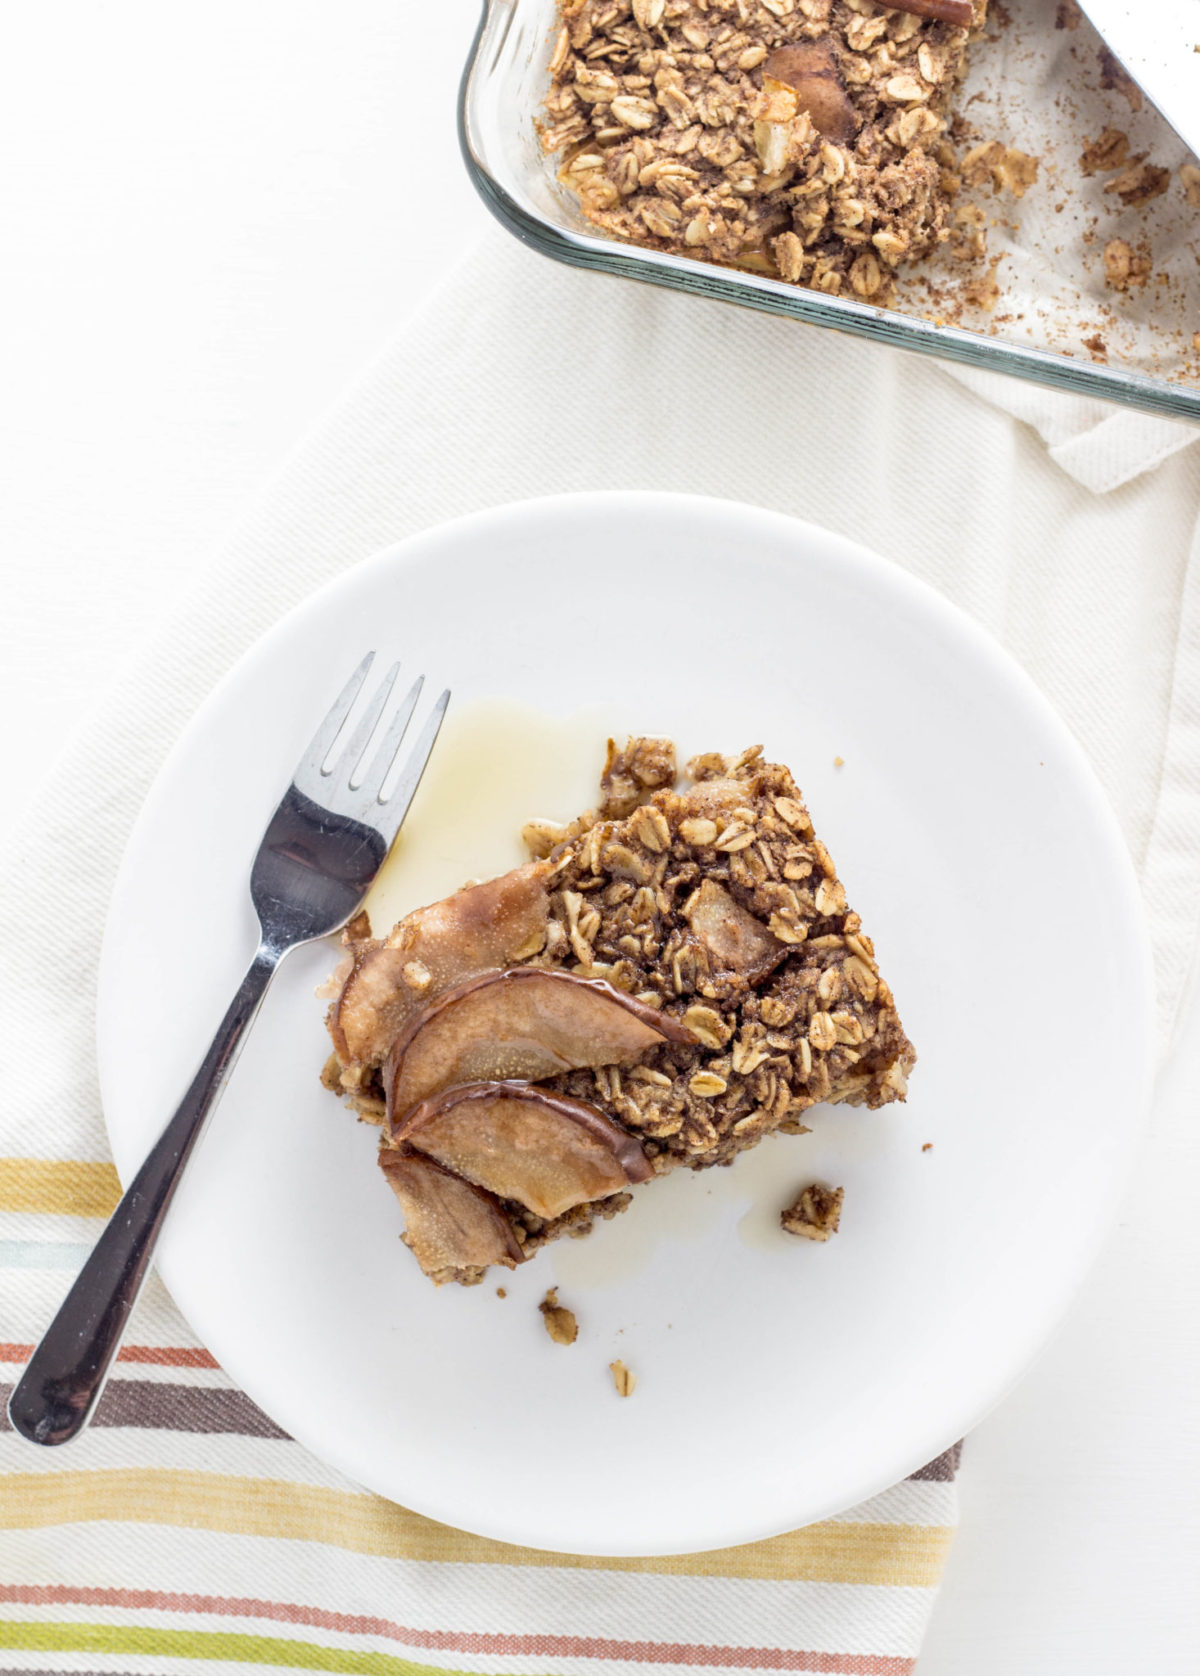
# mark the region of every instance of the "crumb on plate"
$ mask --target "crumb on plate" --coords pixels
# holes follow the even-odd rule
[[[781,1212],[780,1221],[784,1232],[813,1241],[822,1242],[828,1241],[838,1229],[844,1196],[844,1188],[831,1189],[815,1182],[801,1190],[794,1202]]]
[[[636,1387],[637,1377],[621,1360],[616,1360],[609,1364],[617,1394],[622,1397],[627,1397],[631,1395]]]
[[[558,1302],[557,1286],[548,1290],[538,1307],[543,1316],[547,1332],[553,1341],[558,1344],[569,1345],[575,1342],[578,1332],[577,1320],[573,1311]]]

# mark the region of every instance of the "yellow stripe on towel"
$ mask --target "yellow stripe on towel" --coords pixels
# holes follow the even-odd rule
[[[69,1160],[47,1160],[0,1157],[0,1212],[42,1214],[108,1218],[120,1199],[121,1187],[115,1167],[110,1162],[88,1162]]]
[[[157,1469],[108,1469],[9,1475],[0,1479],[0,1526],[24,1530],[93,1520],[186,1526],[255,1537],[314,1541],[369,1555],[423,1561],[570,1568],[658,1574],[748,1578],[932,1588],[937,1585],[954,1533],[952,1528],[917,1525],[825,1522],[750,1545],[698,1554],[644,1558],[620,1558],[562,1555],[503,1544],[442,1525],[374,1496],[276,1480]]]

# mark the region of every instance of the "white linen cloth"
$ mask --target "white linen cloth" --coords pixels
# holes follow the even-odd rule
[[[286,610],[348,564],[436,521],[508,500],[592,488],[656,488],[742,499],[810,519],[870,545],[945,593],[987,626],[1029,670],[1082,742],[1117,810],[1144,887],[1158,974],[1163,1041],[1169,1039],[1195,940],[1200,898],[1200,431],[930,363],[811,328],[552,265],[494,232],[475,250],[291,460],[55,770],[6,857],[18,885],[0,906],[0,961],[10,1039],[23,1045],[8,1071],[8,1135],[3,1150],[20,1158],[46,1157],[48,1066],[60,1128],[51,1150],[57,1159],[102,1161],[107,1155],[93,1061],[93,992],[98,948],[111,882],[139,802],[183,722],[239,654]],[[843,1572],[831,1571],[820,1602],[825,1619],[807,1611],[772,1645],[839,1648],[787,1668],[908,1670],[923,1632],[941,1559],[926,1561],[925,1586],[839,1591]],[[175,1552],[183,1537],[162,1532],[161,1555],[127,1540],[108,1524],[107,1571],[119,1579],[156,1566],[166,1581],[158,1592],[110,1587],[113,1610],[182,1610],[198,1571]],[[101,1594],[70,1590],[76,1547],[99,1527],[45,1516],[52,1528],[12,1550],[33,1581],[11,1597],[40,1603],[45,1584],[92,1616]],[[61,1290],[52,1273],[9,1275],[11,1331],[29,1336]],[[390,1568],[378,1586],[389,1597],[421,1590],[404,1566],[426,1563],[424,1527],[379,1538]],[[83,1440],[136,1472],[175,1459],[168,1431],[143,1445],[133,1431]],[[345,1601],[373,1599],[361,1560],[311,1558],[312,1577],[338,1579],[331,1634],[342,1634]],[[479,1566],[471,1598],[504,1626],[515,1586],[506,1565]],[[155,1343],[186,1345],[187,1332],[155,1285],[138,1314]],[[912,1485],[846,1520],[914,1519]],[[294,1560],[251,1564],[245,1587],[268,1591]],[[952,1496],[922,1487],[941,1532],[953,1525]],[[299,1458],[292,1470],[324,1495],[319,1464]],[[527,1669],[508,1660],[456,1658],[456,1668]],[[83,1629],[59,1626],[57,1644],[82,1648]],[[145,1644],[112,1629],[111,1654]],[[44,1240],[51,1220],[29,1216],[27,1233]],[[266,1543],[300,1533],[267,1525]]]

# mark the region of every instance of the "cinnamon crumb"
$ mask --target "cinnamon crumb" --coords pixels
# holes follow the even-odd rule
[[[1167,169],[1144,161],[1144,153],[1131,158],[1127,167],[1106,184],[1102,191],[1106,194],[1115,194],[1125,207],[1141,207],[1165,193],[1169,185],[1170,173]]]
[[[844,1188],[831,1189],[814,1182],[800,1191],[795,1201],[781,1212],[780,1221],[784,1232],[816,1242],[827,1242],[838,1229],[844,1196]]]
[[[927,1153],[933,1149],[933,1143],[929,1142],[923,1144],[921,1149],[923,1153]]]
[[[1124,239],[1112,239],[1105,245],[1103,256],[1106,286],[1118,292],[1144,288],[1152,268],[1152,259],[1148,243],[1144,241],[1135,249]]]
[[[507,1290],[502,1286],[496,1287],[496,1296],[501,1299],[505,1299],[507,1296]]]
[[[961,165],[961,177],[970,186],[981,186],[990,180],[994,195],[1006,190],[1017,198],[1023,197],[1028,188],[1036,182],[1039,168],[1039,159],[995,139],[976,146],[963,157]]]
[[[1123,165],[1129,156],[1129,143],[1127,134],[1122,130],[1107,126],[1095,141],[1085,138],[1085,145],[1079,161],[1082,173],[1087,177],[1099,172],[1106,173]]]
[[[995,270],[1004,256],[998,255],[990,260],[985,271],[970,280],[965,286],[963,292],[964,301],[973,306],[985,310],[992,310],[999,297],[1000,292]]]

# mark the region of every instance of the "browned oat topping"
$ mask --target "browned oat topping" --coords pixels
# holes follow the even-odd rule
[[[826,1242],[837,1232],[844,1198],[844,1188],[830,1189],[814,1183],[802,1190],[794,1202],[781,1213],[780,1221],[784,1232],[816,1242]]]
[[[826,291],[886,302],[899,264],[921,259],[944,238],[955,153],[945,138],[950,98],[964,70],[967,39],[962,0],[907,0],[903,8],[859,0],[559,0],[561,27],[552,55],[542,137],[546,150],[563,155],[560,175],[590,219],[616,237],[655,248],[753,268]],[[987,0],[975,0],[967,13],[977,30],[984,22]]]
[[[550,1085],[577,1098],[601,1102],[625,1125],[650,1141],[660,1170],[673,1161],[719,1163],[770,1129],[792,1127],[809,1106],[828,1099],[876,1106],[901,1095],[913,1056],[867,938],[786,767],[764,763],[757,746],[735,758],[707,755],[687,765],[695,783],[687,792],[661,791],[617,826],[599,820],[554,851],[551,913],[546,948],[535,960],[601,976],[653,1007],[666,1008],[697,1036],[698,1048],[665,1044],[632,1069],[613,1066],[570,1072]],[[630,745],[634,765],[641,750],[661,750],[660,740]],[[542,830],[538,849],[554,837]]]

